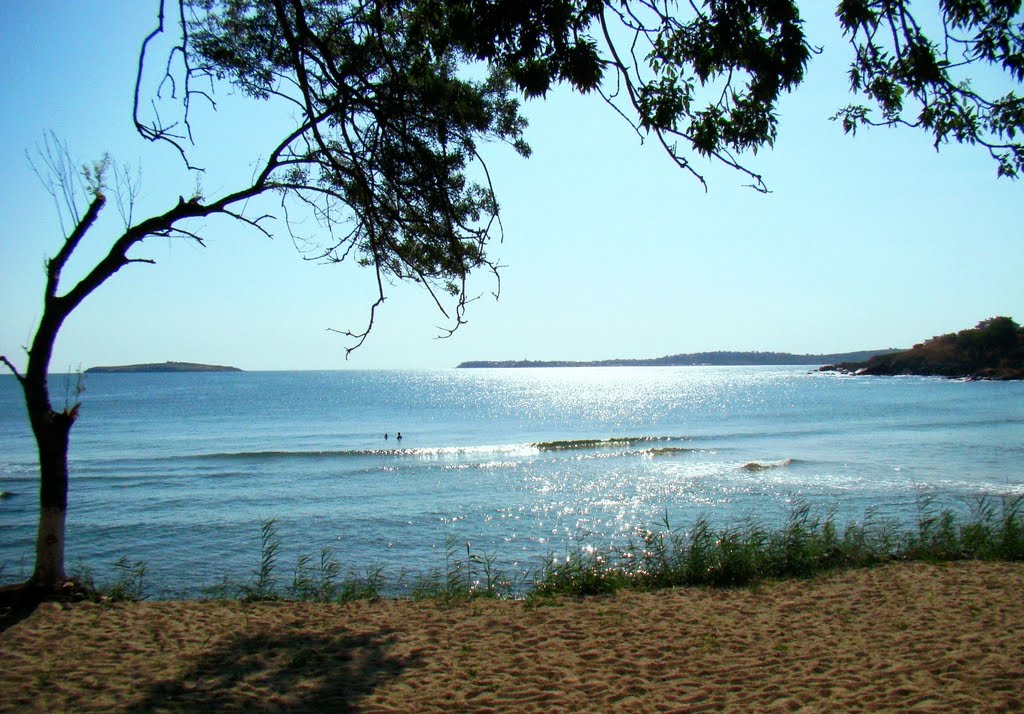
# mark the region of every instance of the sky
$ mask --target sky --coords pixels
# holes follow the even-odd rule
[[[936,152],[927,136],[912,130],[862,129],[853,139],[827,118],[848,101],[846,74],[849,51],[828,11],[833,3],[806,2],[803,9],[811,42],[824,51],[812,61],[804,87],[783,99],[776,147],[746,160],[768,182],[771,194],[756,193],[738,173],[702,164],[708,190],[637,135],[596,97],[560,90],[525,105],[533,156],[526,161],[501,144],[484,147],[502,208],[504,238],[490,253],[502,266],[500,299],[494,300],[495,280],[484,273],[471,279],[468,321],[449,339],[438,339],[445,321],[421,287],[392,285],[368,341],[346,360],[347,338],[329,330],[362,329],[376,293],[371,272],[354,264],[323,265],[307,260],[280,228],[273,240],[232,221],[211,219],[201,226],[208,247],[164,239],[148,241],[133,255],[157,261],[125,267],[70,316],[58,340],[52,370],[170,360],[232,365],[248,370],[449,368],[468,360],[601,360],[720,350],[822,353],[905,346],[1003,314],[1024,320],[1024,182],[996,178],[996,165],[983,150],[953,145]],[[157,1],[109,0],[100,3],[54,0],[44,3],[0,2],[0,153],[3,226],[0,230],[0,351],[20,367],[42,309],[43,261],[58,250],[63,237],[54,204],[27,160],[52,130],[83,164],[108,152],[142,176],[135,218],[166,210],[196,186],[174,151],[139,138],[130,119],[138,46],[155,24]],[[250,177],[255,161],[270,148],[268,131],[288,118],[218,87],[218,111],[196,110],[194,160],[208,170],[201,181],[207,197],[230,190]],[[65,288],[102,254],[122,224],[111,205],[66,272]]]

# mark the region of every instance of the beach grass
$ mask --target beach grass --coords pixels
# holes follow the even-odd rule
[[[122,556],[112,564],[116,574],[114,579],[97,584],[92,568],[83,561],[77,561],[71,569],[70,578],[79,585],[78,592],[91,595],[93,599],[117,602],[134,602],[146,599],[145,578],[148,568],[145,561],[131,559],[126,556]]]
[[[922,497],[916,527],[901,530],[896,524],[877,519],[870,511],[862,522],[839,526],[831,509],[820,516],[805,502],[796,502],[783,526],[770,530],[752,518],[733,528],[714,528],[706,517],[700,517],[688,530],[673,529],[666,516],[660,530],[641,531],[626,547],[604,550],[578,549],[559,560],[551,557],[535,578],[530,596],[603,594],[622,589],[647,590],[686,586],[741,587],[773,579],[804,578],[848,568],[866,567],[892,561],[946,562],[963,560],[1024,561],[1024,497],[981,497],[971,502],[967,518],[959,518],[952,509],[937,510],[930,498]]]
[[[379,565],[345,569],[330,548],[323,548],[318,555],[300,554],[289,576],[282,577],[279,561],[281,542],[275,519],[261,521],[259,558],[247,581],[227,578],[203,590],[202,599],[250,602],[287,601],[328,603],[376,600],[399,592],[412,599],[454,603],[482,599],[542,599],[560,595],[581,596],[610,594],[620,590],[646,591],[679,587],[747,588],[769,580],[800,578],[899,561],[939,563],[964,560],[1024,561],[1024,496],[982,496],[971,501],[962,513],[936,507],[932,498],[920,498],[916,523],[904,528],[869,511],[861,521],[839,526],[833,509],[818,513],[807,502],[795,502],[782,526],[770,529],[752,517],[728,529],[714,526],[707,516],[701,516],[687,529],[674,528],[666,515],[656,528],[639,528],[624,546],[597,548],[579,543],[559,558],[551,554],[537,570],[510,576],[498,566],[495,554],[474,552],[470,545],[450,536],[446,539],[444,565],[429,572],[388,579]],[[79,562],[72,576],[105,600],[144,600],[146,563],[123,557],[115,563],[115,580],[97,587],[90,569]]]
[[[352,568],[342,576],[342,566],[331,548],[323,547],[316,558],[309,554],[301,554],[297,560],[290,579],[282,585],[278,572],[278,557],[282,542],[278,532],[276,519],[261,520],[260,535],[260,550],[258,562],[247,581],[240,581],[226,576],[217,584],[203,589],[203,599],[216,600],[237,600],[243,602],[295,601],[299,602],[342,603],[360,600],[372,601],[379,599],[383,583],[382,570],[379,566],[370,566],[362,571]]]

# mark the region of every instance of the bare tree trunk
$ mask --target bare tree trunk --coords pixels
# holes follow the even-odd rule
[[[60,412],[53,410],[48,389],[48,367],[56,336],[64,315],[44,314],[29,353],[29,368],[23,376],[5,356],[0,355],[0,362],[9,368],[22,387],[29,418],[39,454],[40,480],[40,511],[37,538],[35,570],[30,581],[5,594],[9,604],[14,603],[19,607],[58,590],[65,582],[65,529],[68,500],[68,455],[70,431],[78,413],[79,404],[70,405]]]
[[[68,502],[68,455],[70,431],[79,411],[79,403],[69,404],[60,412],[53,410],[48,387],[49,365],[57,335],[67,313],[62,303],[48,296],[43,316],[29,352],[28,369],[23,376],[14,371],[22,386],[29,418],[38,449],[40,473],[40,509],[36,548],[36,561],[31,583],[38,588],[53,591],[64,582],[65,526]]]
[[[68,451],[70,430],[78,407],[58,413],[46,408],[47,413],[30,415],[38,448],[40,469],[40,512],[37,537],[35,569],[32,578],[32,584],[47,590],[52,590],[60,586],[65,578],[64,560],[65,552],[65,526],[68,498]]]

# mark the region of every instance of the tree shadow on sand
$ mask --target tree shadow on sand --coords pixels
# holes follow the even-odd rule
[[[357,710],[359,701],[418,661],[417,657],[398,657],[387,654],[394,640],[388,631],[365,635],[309,633],[240,634],[199,654],[185,673],[175,681],[156,682],[127,708],[133,713],[157,710],[190,711],[322,711],[345,712]]]
[[[50,602],[71,603],[97,599],[99,595],[94,588],[73,578],[67,578],[55,588],[40,587],[30,582],[20,582],[0,587],[0,632],[5,631],[31,616],[42,602]]]

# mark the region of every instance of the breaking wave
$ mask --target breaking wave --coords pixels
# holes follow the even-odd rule
[[[535,443],[534,447],[541,451],[587,450],[607,448],[629,448],[651,443],[680,440],[676,437],[662,436],[643,436],[641,437],[614,437],[602,439],[587,439],[565,440]]]
[[[126,465],[139,462],[166,461],[218,462],[286,460],[330,460],[354,458],[478,458],[489,461],[494,457],[521,457],[554,452],[592,452],[603,455],[610,451],[615,451],[653,456],[665,456],[692,452],[693,449],[671,444],[686,441],[684,437],[662,436],[639,436],[560,440],[542,442],[472,446],[449,446],[370,449],[297,449],[237,451],[186,454],[151,458],[138,457],[103,459],[105,463],[115,462]]]
[[[746,471],[751,472],[758,472],[766,470],[788,467],[794,463],[794,459],[788,457],[787,459],[772,461],[754,461],[744,464],[741,468]]]

